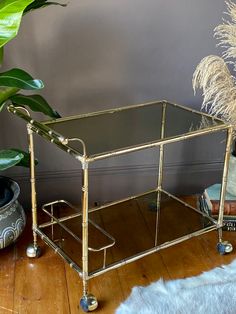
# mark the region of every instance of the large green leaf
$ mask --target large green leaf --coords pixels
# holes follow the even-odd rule
[[[24,155],[20,152],[13,150],[10,149],[6,150],[0,150],[0,171],[5,170],[14,166],[20,162],[24,157]]]
[[[1,0],[0,3],[0,47],[2,47],[3,46],[17,35],[18,31],[21,21],[23,13],[25,9],[29,4],[33,2],[33,0]]]
[[[20,90],[19,88],[11,87],[0,87],[0,112],[2,111],[6,104],[6,102],[9,98],[9,97],[14,95],[15,94]]]
[[[57,5],[65,7],[66,5],[67,4],[63,4],[58,2],[43,0],[37,0],[33,1],[30,5],[28,5],[24,11],[24,15],[25,14],[33,10],[41,8],[52,5]]]
[[[29,153],[19,149],[13,148],[12,149],[0,150],[0,171],[1,171],[5,170],[14,166],[30,167],[30,155]],[[39,164],[38,163],[38,161],[36,158],[35,160],[35,165]]]
[[[29,168],[30,166],[30,154],[27,152],[19,149],[13,148],[10,150],[12,151],[23,155],[23,158],[19,161],[20,162],[16,164],[16,166],[20,166]],[[38,160],[36,158],[34,162],[35,164],[36,165],[38,164]]]
[[[14,104],[18,105],[27,106],[32,110],[36,112],[41,112],[50,117],[55,118],[60,118],[61,116],[54,110],[51,107],[43,97],[39,95],[27,95],[17,94],[10,97],[10,99],[13,103]]]
[[[33,79],[32,76],[23,70],[21,69],[15,68],[8,71],[0,73],[0,86],[14,87],[26,90],[36,90],[41,89],[45,86],[44,85],[42,81],[38,79]]]

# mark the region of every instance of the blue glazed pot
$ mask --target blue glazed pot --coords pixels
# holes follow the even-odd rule
[[[16,241],[24,229],[26,222],[26,218],[25,213],[22,207],[18,202],[18,198],[20,191],[19,185],[11,179],[6,177],[0,176],[0,249],[4,248]]]

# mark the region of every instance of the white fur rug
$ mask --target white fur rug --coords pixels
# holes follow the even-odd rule
[[[134,287],[131,294],[127,300],[119,306],[115,314],[200,314],[236,314],[236,260],[231,263],[231,264],[216,268],[210,271],[202,273],[201,275],[184,279],[170,281],[164,282],[162,279],[146,287]]]

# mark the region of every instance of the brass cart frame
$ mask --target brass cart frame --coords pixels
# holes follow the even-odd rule
[[[39,236],[65,260],[79,275],[82,279],[83,283],[83,296],[81,300],[81,306],[86,311],[91,311],[97,307],[97,301],[95,297],[88,293],[87,283],[89,279],[133,261],[157,251],[193,237],[214,230],[218,230],[219,240],[219,244],[225,248],[224,252],[229,252],[232,248],[230,244],[222,240],[223,212],[229,159],[233,133],[231,125],[226,124],[218,118],[214,118],[207,114],[196,111],[164,100],[140,105],[124,107],[116,109],[99,112],[45,122],[38,122],[33,119],[25,109],[9,105],[8,110],[26,121],[29,141],[29,150],[31,158],[31,184],[33,243],[27,250],[27,255],[31,257],[37,257],[41,253],[37,241],[37,236]],[[157,187],[152,191],[143,194],[156,192],[156,222],[155,241],[152,248],[133,256],[111,264],[106,266],[106,255],[107,249],[115,244],[115,239],[100,227],[89,219],[88,214],[102,209],[111,206],[137,198],[138,195],[97,207],[89,208],[89,191],[88,187],[89,165],[94,161],[154,147],[159,147],[159,162]],[[217,221],[164,190],[162,186],[163,176],[164,150],[164,145],[180,141],[207,134],[218,132],[219,131],[227,131],[227,137],[221,190],[219,216]],[[55,201],[44,205],[43,209],[51,219],[49,222],[39,225],[37,219],[37,206],[35,182],[34,146],[33,133],[38,134],[48,141],[54,144],[80,162],[82,166],[82,211],[60,218],[55,217],[53,210],[54,204],[60,204],[74,207],[66,201],[62,200]],[[107,115],[118,117],[120,113],[133,112],[132,110],[141,110],[141,115],[151,108],[158,108],[160,127],[160,132],[157,138],[132,145],[126,145],[114,148],[110,151],[105,151],[97,153],[88,152],[87,142],[81,137],[67,137],[59,132],[54,126],[60,123],[82,121],[82,119],[103,117]],[[167,195],[178,202],[208,218],[213,225],[201,229],[168,242],[158,245],[157,240],[157,233],[159,218],[159,210],[161,198],[161,194]],[[82,267],[80,267],[51,239],[42,231],[44,227],[51,226],[52,228],[55,224],[59,225],[82,245]],[[197,128],[189,129],[186,133],[166,136],[166,131],[167,107],[174,108],[182,112],[199,117],[200,124]],[[89,223],[103,234],[108,240],[107,244],[101,247],[95,248],[89,247],[88,242],[89,235],[88,228]],[[103,265],[100,269],[90,272],[88,268],[88,254],[89,250],[98,251],[103,251]],[[64,225],[65,221],[78,216],[82,216],[82,240],[77,236]],[[80,149],[76,148],[75,143],[79,144]]]

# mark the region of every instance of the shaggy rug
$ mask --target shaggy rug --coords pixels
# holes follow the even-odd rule
[[[124,303],[122,303],[116,311],[116,314],[200,314],[236,314],[236,260],[231,263],[231,264],[216,268],[210,271],[202,273],[201,275],[184,279],[169,281],[165,282],[162,279],[146,287],[134,287],[130,296]]]

